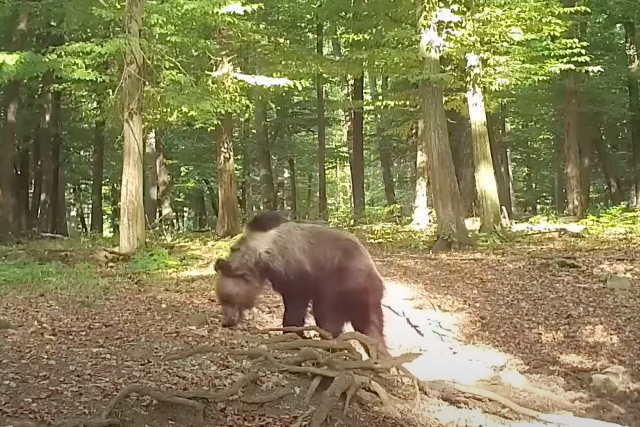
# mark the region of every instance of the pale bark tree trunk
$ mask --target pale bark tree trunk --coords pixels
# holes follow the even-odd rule
[[[235,235],[239,233],[239,221],[237,191],[237,184],[234,164],[233,133],[233,119],[230,113],[226,113],[222,119],[220,124],[217,129],[218,138],[216,142],[217,162],[218,202],[218,217],[216,229],[217,234],[222,237],[226,237]]]
[[[145,224],[143,184],[144,167],[143,112],[143,86],[142,77],[144,73],[144,58],[140,43],[140,39],[143,27],[144,0],[127,0],[125,8],[125,24],[129,41],[125,58],[125,68],[123,81],[124,101],[124,132],[122,186],[121,191],[121,214],[119,227],[120,251],[124,253],[132,253],[145,244]]]
[[[414,204],[414,209],[411,226],[417,230],[426,230],[430,223],[430,212],[428,200],[428,192],[429,164],[427,151],[429,147],[424,135],[424,118],[420,118],[418,126],[418,139],[416,157],[416,184]]]
[[[480,232],[488,233],[501,227],[500,204],[492,157],[482,92],[475,79],[475,75],[479,76],[481,66],[479,57],[474,54],[467,54],[467,69],[471,68],[472,78],[466,96],[469,110],[473,148],[474,172],[476,187],[476,191],[481,223]]]
[[[278,204],[271,159],[271,150],[269,144],[269,134],[267,124],[267,103],[262,94],[256,95],[255,112],[255,125],[257,142],[259,155],[260,175],[260,179],[262,190],[262,195],[264,208],[268,210],[275,210]]]
[[[324,90],[323,73],[316,73],[317,112],[318,142],[318,184],[319,210],[320,218],[324,220],[328,219],[327,196],[326,169],[326,128]],[[322,57],[324,53],[324,44],[323,23],[318,23],[316,30],[316,51],[319,57]]]
[[[156,168],[158,176],[158,201],[160,208],[161,220],[162,224],[170,229],[174,227],[174,214],[171,205],[170,180],[170,175],[166,161],[165,146],[165,138],[164,131],[158,128],[156,131]]]
[[[53,101],[53,94],[51,90],[54,76],[52,71],[47,71],[42,79],[42,116],[40,122],[40,131],[39,138],[40,144],[41,178],[40,211],[38,221],[38,230],[42,232],[51,232],[52,208],[52,199],[54,197],[54,176],[52,150],[53,122],[52,124]]]
[[[386,204],[389,206],[396,204],[395,190],[393,178],[391,170],[391,155],[389,145],[385,137],[385,133],[381,123],[380,105],[376,105],[374,109],[375,131],[382,175],[385,192]],[[372,98],[377,104],[380,100],[384,100],[385,90],[388,83],[388,78],[383,77],[380,90],[378,90],[376,76],[370,76],[370,89]]]
[[[462,245],[467,245],[471,244],[464,221],[457,182],[448,137],[447,126],[442,88],[437,81],[420,81],[420,112],[424,127],[419,143],[427,156],[438,226],[438,239],[432,249],[438,251],[450,249],[453,240]],[[423,59],[423,68],[426,73],[434,76],[440,74],[440,55],[444,40],[438,35],[434,22],[428,22],[421,25],[421,33],[420,52]],[[423,5],[430,13],[430,18],[434,18],[436,6],[432,0],[425,0],[419,9],[421,13]]]
[[[145,214],[148,228],[150,228],[155,224],[158,202],[158,177],[157,162],[156,139],[156,129],[151,129],[147,135],[145,147],[145,167],[146,171],[145,188]]]
[[[0,143],[0,240],[4,240],[21,233],[18,211],[18,197],[16,193],[15,176],[13,165],[13,158],[16,144],[17,124],[18,112],[20,100],[21,84],[19,80],[13,80],[7,84],[4,94],[4,122],[2,128],[2,139]],[[24,48],[27,37],[29,19],[28,2],[24,1],[20,4],[20,9],[12,39],[12,50],[19,51]]]
[[[631,137],[632,145],[633,186],[635,197],[634,203],[636,207],[640,207],[640,98],[638,82],[640,64],[638,54],[635,23],[630,21],[624,22],[625,34],[625,42],[628,65],[628,71],[627,82],[629,101],[629,120],[628,124]]]
[[[59,169],[58,178],[58,193],[57,222],[56,227],[57,233],[63,235],[68,236],[67,206],[66,192],[67,184],[66,177],[66,173],[63,161]]]
[[[101,119],[96,121],[94,129],[93,163],[92,166],[92,196],[91,219],[91,230],[101,235],[103,234],[103,200],[102,189],[104,177],[104,135],[105,121]]]
[[[363,218],[365,209],[364,168],[363,131],[364,126],[363,107],[360,105],[352,110],[351,116],[352,138],[353,136],[351,159],[352,189],[354,221],[358,221]],[[352,100],[357,103],[363,102],[364,80],[364,75],[361,74],[354,78]]]

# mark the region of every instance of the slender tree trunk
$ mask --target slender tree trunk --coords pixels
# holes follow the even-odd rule
[[[39,124],[34,133],[32,144],[33,191],[31,199],[29,225],[30,229],[37,229],[41,196],[42,178],[41,164],[40,147],[40,131]]]
[[[82,197],[82,192],[81,185],[78,184],[73,187],[73,194],[76,207],[77,213],[81,226],[83,234],[88,234],[88,230]]]
[[[203,183],[204,183],[210,198],[210,204],[213,212],[216,217],[216,219],[219,215],[219,211],[217,203],[218,203],[218,196],[213,184],[212,184],[210,180],[203,178]]]
[[[64,196],[64,187],[61,183],[60,177],[64,170],[63,163],[63,155],[62,124],[61,110],[62,94],[60,91],[56,91],[53,95],[51,126],[51,157],[52,163],[51,208],[51,221],[49,225],[49,229],[52,233],[63,234],[59,228],[61,227],[63,222],[60,216],[60,207],[65,204],[59,199]]]
[[[52,199],[54,196],[54,171],[52,149],[53,145],[52,141],[53,131],[52,115],[53,111],[53,94],[51,90],[54,76],[52,71],[47,71],[43,77],[42,82],[42,116],[40,122],[40,132],[39,136],[40,146],[40,155],[42,179],[41,188],[40,212],[38,222],[38,230],[42,232],[51,232],[52,210]]]
[[[104,136],[105,120],[99,120],[95,122],[94,133],[93,159],[92,166],[92,197],[91,220],[91,230],[101,235],[103,234],[103,197],[102,192],[104,168]]]
[[[158,202],[160,206],[161,221],[164,226],[170,228],[174,228],[174,213],[171,205],[170,182],[170,175],[166,161],[165,148],[165,135],[163,130],[157,127],[156,132],[156,168],[158,176]]]
[[[269,136],[267,124],[267,105],[266,101],[262,95],[258,95],[256,100],[255,111],[255,122],[257,142],[259,154],[260,175],[260,179],[262,190],[262,195],[264,208],[268,210],[273,210],[277,209],[277,195],[274,180],[271,158],[271,152],[269,144]]]
[[[326,128],[324,92],[324,85],[322,73],[316,73],[317,112],[318,140],[318,166],[319,210],[320,218],[324,220],[328,219],[327,200],[326,165]],[[324,44],[323,23],[318,23],[316,30],[316,51],[320,59],[324,53]]]
[[[252,164],[252,160],[251,149],[248,144],[245,144],[244,154],[243,159],[243,183],[242,188],[243,196],[242,194],[245,216],[247,222],[253,217],[253,205],[252,182],[251,168]]]
[[[353,208],[354,220],[359,221],[364,217],[365,206],[364,173],[363,126],[364,124],[363,116],[363,107],[359,105],[351,111],[351,123],[353,139],[352,147],[351,160]],[[354,80],[352,100],[356,103],[360,103],[363,101],[364,81],[364,75],[360,73]]]
[[[123,162],[121,197],[120,242],[119,250],[124,253],[132,253],[145,244],[145,222],[143,184],[144,166],[143,114],[143,86],[142,77],[144,73],[144,56],[141,48],[140,39],[143,28],[144,0],[127,0],[125,8],[125,22],[129,43],[125,57],[125,69],[123,82],[124,98],[124,129]]]
[[[313,202],[313,175],[310,171],[307,177],[307,217],[310,217],[310,213],[312,208]]]
[[[635,191],[635,198],[634,203],[636,207],[640,207],[640,98],[638,81],[640,64],[638,54],[636,31],[635,23],[631,21],[623,22],[625,30],[625,42],[628,65],[628,71],[627,82],[629,101],[629,120],[628,124],[632,142],[633,180],[633,187]]]
[[[217,234],[222,237],[226,237],[235,235],[239,233],[239,220],[237,187],[234,163],[233,130],[233,118],[229,112],[222,119],[217,131],[218,137],[216,142],[217,154],[217,171],[218,193],[219,200],[218,207]]]
[[[299,218],[298,209],[297,183],[295,160],[293,157],[289,157],[288,161],[290,176],[290,198],[292,218],[295,219]]]
[[[145,193],[145,214],[147,222],[147,226],[150,228],[155,223],[158,203],[158,178],[157,163],[156,140],[156,130],[153,129],[148,132],[145,147],[145,164],[146,168]]]
[[[471,81],[467,93],[467,101],[469,110],[473,145],[473,155],[477,198],[481,222],[480,231],[487,233],[499,228],[501,224],[500,204],[492,157],[486,118],[486,111],[484,105],[482,91],[475,81]],[[467,54],[467,67],[472,69],[473,74],[480,74],[480,58],[474,54]]]
[[[17,191],[19,205],[22,207],[19,209],[20,215],[19,220],[21,230],[28,230],[29,226],[29,218],[30,206],[29,202],[30,172],[30,151],[27,145],[20,150],[19,163],[18,188],[18,193]]]
[[[564,154],[566,183],[565,181],[567,200],[567,211],[568,215],[582,218],[586,210],[582,189],[583,181],[581,177],[582,165],[582,160],[580,150],[579,114],[578,107],[578,89],[575,72],[569,71],[565,74],[564,125]]]
[[[120,190],[117,183],[112,183],[110,187],[110,199],[111,211],[110,220],[112,228],[112,233],[115,235],[119,235],[120,231],[120,204],[119,204],[121,196],[120,195]]]
[[[455,173],[448,137],[442,86],[435,80],[424,81],[420,81],[420,115],[425,124],[419,143],[425,152],[430,153],[427,157],[438,224],[438,239],[434,245],[433,250],[439,251],[451,248],[451,240],[455,240],[460,244],[466,245],[471,243],[464,221],[460,199],[460,195]],[[420,50],[423,61],[423,69],[429,75],[437,76],[440,72],[440,52],[443,45],[443,41],[432,22],[428,22],[421,30],[422,34],[420,45]],[[424,7],[429,11],[432,18],[436,15],[431,1],[424,0]]]
[[[204,189],[200,187],[195,187],[192,197],[192,208],[194,212],[195,216],[195,228],[198,230],[202,230],[206,229],[207,225],[207,212],[205,198],[205,193]]]
[[[19,80],[13,80],[7,84],[4,94],[4,122],[2,128],[2,139],[0,143],[0,241],[7,239],[12,235],[17,235],[21,233],[19,217],[16,212],[19,208],[18,196],[15,192],[15,175],[13,165],[13,158],[16,144],[17,122],[20,99],[21,84]],[[27,37],[29,17],[28,2],[22,1],[12,40],[12,49],[17,52],[24,48]]]
[[[64,165],[64,162],[61,162],[61,167],[59,168],[58,179],[58,195],[57,220],[56,229],[59,234],[66,236],[68,236],[67,206],[66,193],[67,184],[66,177],[66,173]]]
[[[386,204],[389,206],[396,204],[395,191],[393,178],[391,170],[391,155],[388,142],[385,137],[385,133],[381,121],[381,109],[379,105],[375,105],[374,110],[375,130],[382,174],[383,181],[385,192]],[[384,98],[386,87],[388,83],[388,78],[383,77],[380,91],[378,90],[376,76],[370,76],[370,89],[372,99],[377,103]]]
[[[591,174],[593,159],[593,143],[592,145],[593,134],[589,131],[590,125],[582,125],[581,128],[586,135],[581,135],[580,140],[580,163],[581,167],[580,171],[581,187],[581,205],[586,212],[589,206],[591,181]],[[579,115],[580,119],[582,119],[582,115]]]

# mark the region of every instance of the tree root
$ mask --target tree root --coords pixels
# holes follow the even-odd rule
[[[522,416],[545,420],[545,415],[519,405],[505,397],[489,391],[442,381],[426,382],[420,381],[401,365],[415,359],[419,354],[408,353],[395,357],[386,355],[378,361],[376,344],[372,339],[356,332],[346,333],[335,339],[302,339],[294,332],[274,337],[266,337],[260,341],[260,347],[229,350],[214,346],[197,346],[188,351],[164,356],[164,360],[175,361],[198,355],[214,353],[246,357],[252,360],[254,369],[239,379],[228,389],[215,392],[206,390],[186,391],[164,391],[141,385],[130,385],[121,390],[109,403],[98,420],[73,420],[58,427],[104,427],[118,424],[118,420],[110,418],[116,406],[131,394],[146,395],[160,402],[184,406],[195,410],[198,424],[204,423],[205,404],[195,399],[221,403],[239,394],[238,401],[247,404],[263,404],[276,401],[294,393],[299,393],[297,388],[287,387],[268,394],[259,393],[254,396],[241,395],[243,388],[258,379],[257,362],[268,361],[268,368],[276,371],[310,375],[312,379],[304,398],[305,404],[310,405],[323,378],[331,378],[331,386],[321,394],[318,405],[310,420],[310,427],[322,427],[344,395],[343,417],[347,415],[351,407],[354,396],[364,393],[368,396],[364,403],[377,404],[376,395],[383,410],[394,419],[397,424],[404,425],[399,408],[401,399],[389,393],[381,383],[389,383],[389,379],[398,378],[397,371],[401,372],[403,376],[412,379],[411,385],[416,395],[415,409],[421,406],[421,392],[428,396],[432,395],[434,390],[449,395],[461,393],[495,401]],[[369,349],[371,358],[365,361],[349,340],[356,340]],[[321,330],[314,328],[303,328],[314,330],[322,335]],[[260,332],[285,329],[275,328]],[[287,352],[295,353],[283,356]]]

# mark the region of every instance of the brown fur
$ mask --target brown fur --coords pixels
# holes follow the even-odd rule
[[[304,326],[305,317],[310,303],[313,303],[313,314],[317,324],[335,337],[342,332],[344,324],[351,322],[355,330],[370,336],[381,344],[382,350],[387,352],[383,331],[384,318],[381,303],[384,290],[384,283],[369,254],[357,239],[350,233],[314,224],[304,224],[293,222],[286,222],[266,232],[248,232],[234,246],[228,259],[217,259],[215,267],[219,274],[217,290],[219,300],[225,311],[225,325],[231,326],[241,321],[242,313],[263,289],[265,280],[270,282],[274,290],[282,295],[285,308],[283,326]]]

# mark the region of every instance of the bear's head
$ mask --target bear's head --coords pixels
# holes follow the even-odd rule
[[[241,321],[246,310],[253,308],[257,298],[263,289],[262,282],[252,271],[234,266],[229,260],[220,258],[216,260],[214,267],[217,273],[217,278],[216,293],[218,301],[222,306],[223,310],[223,318],[222,325],[225,327],[231,327],[236,325]]]

